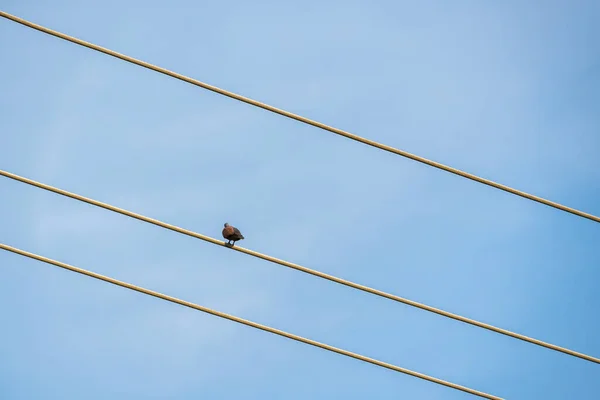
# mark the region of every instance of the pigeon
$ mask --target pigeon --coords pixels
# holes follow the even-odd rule
[[[223,231],[222,232],[223,237],[229,241],[225,244],[233,247],[236,241],[244,239],[244,237],[238,229],[232,226],[225,222]]]

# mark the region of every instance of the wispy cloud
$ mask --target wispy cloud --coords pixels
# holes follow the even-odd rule
[[[0,150],[5,169],[217,238],[225,221],[240,227],[247,238],[240,245],[510,329],[598,355],[600,343],[582,332],[593,331],[591,316],[598,305],[592,282],[597,281],[596,229],[588,222],[217,95],[0,21],[11,61],[0,68],[10,79],[4,89],[13,102],[0,109],[0,132],[12,132]],[[594,210],[598,119],[593,106],[597,56],[585,48],[597,29],[588,16],[598,10],[590,4],[585,13],[555,1],[544,8],[516,2],[493,6],[470,3],[408,5],[401,3],[305,3],[301,10],[285,4],[219,4],[201,8],[188,2],[128,8],[111,1],[98,8],[76,8],[67,0],[46,8],[12,4],[11,12],[242,94],[524,190]],[[6,189],[0,232],[13,245],[155,290],[509,398],[578,396],[584,399],[597,390],[594,366],[246,256],[43,191],[1,181]],[[10,399],[52,396],[59,398],[197,398],[199,393],[211,398],[396,398],[399,393],[412,398],[468,398],[464,394],[368,366],[86,278],[4,254],[0,256],[5,285],[0,294],[0,313],[10,322],[0,336],[1,386]]]

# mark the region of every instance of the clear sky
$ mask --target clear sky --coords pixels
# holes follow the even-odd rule
[[[314,128],[0,19],[0,168],[217,238],[225,221],[239,227],[245,236],[242,246],[600,358],[600,225]],[[145,1],[3,0],[0,7],[4,11],[223,88],[600,216],[600,3],[596,1],[302,1]],[[0,242],[508,399],[594,399],[600,391],[600,366],[358,291],[0,177]],[[474,396],[233,323],[6,252],[0,252],[0,398],[4,400],[133,399],[468,399]]]

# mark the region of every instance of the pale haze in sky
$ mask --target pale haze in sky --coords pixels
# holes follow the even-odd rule
[[[239,228],[246,238],[237,245],[600,358],[600,224],[596,223],[291,120],[0,18],[0,169],[55,186],[219,239],[225,221]],[[0,9],[39,24],[324,123],[596,215],[600,215],[600,3],[596,1],[258,1],[145,1],[3,0]],[[1,177],[0,182],[0,242],[260,323],[507,399],[594,399],[600,392],[600,365],[397,303]],[[469,399],[475,396],[234,323],[4,251],[0,253],[0,400],[139,399]]]

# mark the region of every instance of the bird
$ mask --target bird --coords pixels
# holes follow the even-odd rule
[[[233,247],[236,241],[244,239],[244,237],[238,229],[232,226],[227,223],[225,223],[222,232],[223,237],[229,241],[224,245],[227,245]]]

